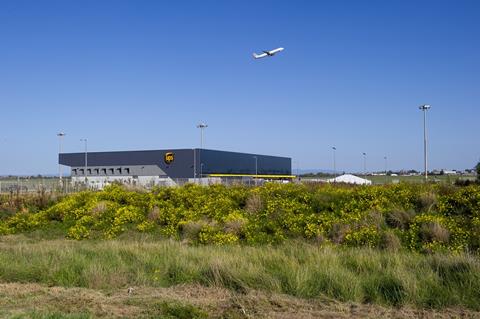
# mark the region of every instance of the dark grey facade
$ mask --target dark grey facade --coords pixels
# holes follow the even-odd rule
[[[181,179],[199,177],[207,177],[212,174],[255,175],[291,175],[291,158],[282,157],[203,149],[166,149],[164,150],[130,151],[100,152],[87,152],[87,169],[85,173],[85,153],[63,153],[59,155],[59,164],[72,167],[72,176],[99,176],[120,175],[127,176],[150,176],[154,175],[163,178]],[[167,154],[173,156],[172,162],[165,158]]]
[[[260,175],[291,175],[291,159],[284,157],[232,152],[201,149],[203,150],[197,149],[197,154],[199,154],[200,160],[203,165],[202,170],[202,175],[217,174],[236,174],[253,175],[257,173]]]

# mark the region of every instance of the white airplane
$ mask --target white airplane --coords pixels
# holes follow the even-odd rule
[[[263,58],[268,56],[272,56],[279,52],[283,51],[285,49],[280,47],[273,50],[268,51],[264,51],[262,52],[264,53],[260,54],[253,53],[253,57],[256,59]]]

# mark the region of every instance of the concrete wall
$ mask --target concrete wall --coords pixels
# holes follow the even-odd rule
[[[174,186],[178,184],[175,181],[168,177],[164,178],[157,176],[140,176],[136,177],[130,176],[87,176],[87,183],[88,187],[95,189],[102,189],[106,186],[111,184],[117,182],[128,185],[136,185],[140,186],[149,187],[156,185],[161,186]],[[81,184],[85,183],[85,176],[77,176],[72,178],[72,183],[77,185],[77,183]]]

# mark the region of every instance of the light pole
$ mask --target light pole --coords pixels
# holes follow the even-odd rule
[[[385,184],[387,184],[387,156],[384,156],[385,166]]]
[[[198,160],[200,164],[200,170],[201,172],[201,154],[203,146],[204,132],[204,128],[205,130],[208,126],[207,124],[203,123],[199,123],[196,127],[200,129],[200,148],[198,157],[200,158]],[[202,177],[200,171],[200,179]]]
[[[426,104],[424,105],[419,106],[419,109],[423,111],[424,117],[424,169],[425,181],[429,180],[428,179],[428,168],[427,155],[428,157],[427,150],[427,134],[426,121],[427,109],[428,111],[431,107],[432,106]]]
[[[196,181],[197,174],[196,169],[196,150],[197,149],[193,148],[193,166],[194,174],[193,179],[194,177],[194,184]]]
[[[63,139],[66,134],[63,132],[58,132],[57,135],[59,139],[59,157],[63,150],[62,151],[63,143]],[[62,170],[62,166],[60,163],[60,159],[59,161],[59,181],[60,187],[63,187],[62,178],[63,173]]]
[[[299,180],[300,178],[300,164],[298,159],[297,161],[297,174]]]
[[[337,177],[336,174],[336,149],[337,151],[336,147],[332,147],[333,153],[333,162],[334,178],[334,183],[336,178]]]
[[[258,176],[258,158],[257,156],[253,156],[253,157],[255,160],[255,186],[257,186]]]
[[[84,149],[85,155],[85,165],[84,169],[85,179],[85,186],[88,187],[87,181],[88,183],[87,176],[88,158],[88,140],[87,138],[83,138],[79,140],[82,142],[84,142],[84,146],[85,150]]]
[[[363,162],[364,166],[364,177],[366,178],[367,175],[366,170],[366,158],[367,154],[365,152],[361,153],[363,154],[364,164]]]

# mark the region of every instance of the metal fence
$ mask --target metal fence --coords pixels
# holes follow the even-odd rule
[[[61,182],[59,178],[23,177],[17,177],[15,178],[4,178],[0,179],[0,193],[26,193],[49,192],[73,192],[79,190],[79,186],[72,185],[70,178],[63,178]]]
[[[6,194],[10,193],[21,194],[45,192],[56,193],[72,193],[87,189],[97,190],[102,188],[105,184],[101,187],[94,185],[85,186],[85,183],[76,182],[72,183],[71,177],[63,178],[61,182],[59,178],[24,177],[18,177],[14,178],[0,178],[0,193]],[[210,185],[221,184],[231,186],[236,185],[259,186],[269,181],[263,179],[243,178],[187,178],[185,179],[173,179],[167,183],[150,183],[144,184],[130,183],[124,184],[128,187],[142,189],[150,189],[156,186],[182,186],[189,183],[206,186]]]

